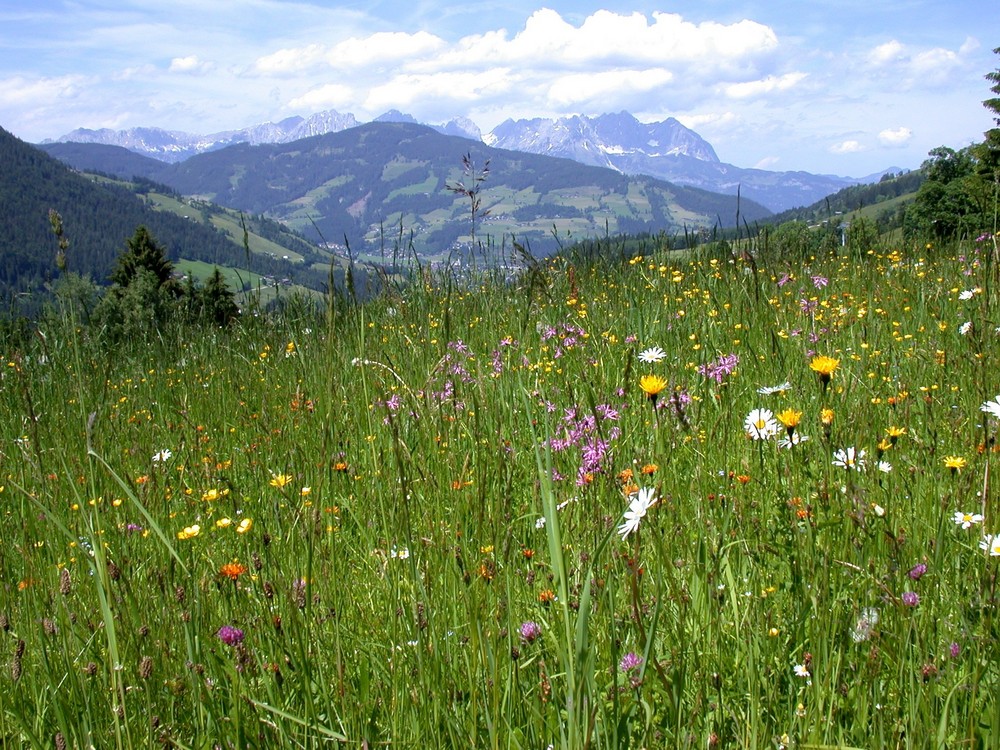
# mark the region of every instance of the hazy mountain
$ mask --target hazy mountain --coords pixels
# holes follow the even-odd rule
[[[477,140],[499,148],[573,159],[583,164],[610,168],[629,175],[646,175],[678,184],[748,198],[776,211],[807,205],[844,187],[872,180],[813,174],[801,171],[783,172],[743,168],[721,162],[710,143],[672,117],[661,122],[643,123],[625,111],[596,117],[576,116],[553,119],[507,120],[485,136],[469,118],[457,117],[446,123],[428,125],[442,134]],[[359,125],[354,115],[328,110],[307,118],[291,117],[276,123],[265,123],[240,130],[201,135],[150,128],[122,130],[76,130],[61,137],[56,142],[82,142],[119,146],[173,164],[189,157],[239,143],[260,144],[289,143],[309,136],[339,132]],[[374,122],[417,124],[415,117],[394,109],[379,116]]]
[[[711,145],[697,134],[672,118],[659,123],[643,124],[626,112],[595,117],[577,116],[554,119],[506,120],[483,139],[486,143],[501,148],[568,158],[593,165],[619,169],[617,157],[638,153],[651,157],[685,155],[697,159],[717,163],[718,159]]]
[[[461,159],[467,152],[480,168],[489,160],[489,176],[481,185],[482,214],[477,218],[476,239],[491,237],[493,242],[530,241],[533,250],[542,254],[557,247],[553,233],[580,239],[610,232],[676,232],[736,223],[737,205],[735,198],[670,184],[644,176],[628,176],[613,170],[584,165],[572,160],[492,148],[464,137],[448,136],[420,124],[380,121],[287,144],[237,145],[201,154],[164,168],[153,177],[181,193],[280,220],[309,237],[336,243],[346,240],[355,252],[377,254],[385,249],[385,233],[404,232],[418,254],[443,257],[471,241],[470,199],[449,189],[471,178],[463,173]],[[769,215],[769,210],[744,199],[739,212],[749,221]],[[99,164],[84,165],[78,161],[77,166],[99,170]]]
[[[270,143],[285,143],[320,134],[340,131],[358,125],[357,121],[352,114],[342,114],[330,109],[305,118],[294,116],[273,124],[269,122],[238,130],[225,131],[208,135],[199,135],[156,128],[135,128],[124,130],[102,129],[98,130],[78,129],[56,139],[55,143],[93,143],[120,147],[170,163],[176,163],[195,155],[239,143],[259,144]]]
[[[54,140],[44,141],[41,145],[84,143],[116,146],[168,163],[177,163],[194,155],[241,143],[255,144],[286,143],[317,135],[340,131],[359,125],[353,114],[342,114],[334,110],[328,110],[308,117],[293,116],[276,123],[267,122],[238,130],[224,131],[207,135],[194,134],[178,131],[169,131],[154,127],[143,127],[120,130],[104,129],[76,129]],[[482,132],[474,122],[464,117],[457,117],[445,123],[429,126],[444,134],[468,138],[478,141],[483,139]],[[376,118],[375,122],[393,122],[419,124],[412,116],[393,109]]]
[[[775,211],[809,204],[844,187],[862,182],[851,178],[796,172],[774,172],[765,170],[740,168],[720,161],[711,145],[696,133],[672,118],[660,122],[642,123],[627,112],[592,117],[578,116],[555,119],[507,120],[483,139],[497,147],[570,158],[588,164],[609,167],[630,175],[645,174],[680,185],[687,185],[731,195],[738,193]]]

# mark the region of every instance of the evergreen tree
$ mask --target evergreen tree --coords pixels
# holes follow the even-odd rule
[[[175,286],[172,276],[173,272],[173,265],[167,258],[165,252],[146,227],[141,225],[136,230],[132,238],[127,241],[127,250],[117,259],[115,268],[111,275],[111,281],[123,288],[128,287],[141,269],[151,271],[161,286]]]
[[[233,293],[229,288],[218,267],[215,268],[199,295],[202,302],[202,319],[217,326],[225,326],[238,316],[239,310]]]
[[[990,168],[995,175],[1000,171],[1000,68],[985,75],[986,79],[993,83],[991,91],[995,96],[984,100],[983,104],[993,115],[994,122],[998,127],[986,131],[985,135],[986,139],[982,153],[982,160],[986,166]],[[1000,56],[1000,46],[992,51]]]
[[[126,250],[118,257],[111,279],[113,283],[94,311],[94,317],[112,341],[122,337],[143,337],[161,330],[180,310],[181,287],[173,277],[173,264],[167,259],[164,251],[145,226],[139,226],[127,244]]]

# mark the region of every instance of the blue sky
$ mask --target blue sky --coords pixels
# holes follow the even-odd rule
[[[675,117],[710,141],[722,160],[739,166],[863,176],[891,167],[915,168],[935,146],[961,147],[978,140],[993,123],[981,101],[991,94],[983,74],[1000,67],[1000,15],[993,1],[944,2],[861,0],[618,2],[504,0],[455,4],[439,0],[322,2],[271,0],[17,0],[0,5],[0,126],[31,143],[58,137],[76,128],[152,126],[204,134],[333,109],[365,122],[394,107],[432,124],[467,115],[486,133],[505,119],[628,111],[645,122]]]

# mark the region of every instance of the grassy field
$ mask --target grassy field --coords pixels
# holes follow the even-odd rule
[[[342,742],[361,747],[645,748],[996,747],[1000,741],[1000,642],[997,616],[1000,525],[994,481],[1000,408],[996,236],[945,248],[857,248],[836,257],[785,259],[694,253],[542,263],[511,284],[421,275],[404,291],[321,316],[291,305],[282,317],[249,317],[231,330],[179,330],[107,353],[97,335],[66,320],[45,321],[31,340],[0,350],[0,628],[7,679],[0,682],[0,747],[314,747]]]

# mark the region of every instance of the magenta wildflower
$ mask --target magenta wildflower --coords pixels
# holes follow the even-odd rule
[[[918,606],[920,600],[918,595],[916,592],[906,591],[901,596],[902,603],[906,606],[910,607],[914,607]]]
[[[541,628],[535,621],[525,621],[520,627],[520,638],[526,643],[533,643],[541,634]]]
[[[633,652],[629,652],[623,656],[619,663],[619,668],[621,672],[628,673],[637,668],[643,663],[643,658]]]
[[[915,581],[920,579],[926,572],[927,568],[927,565],[923,563],[919,563],[910,569],[908,573],[909,578]]]
[[[956,642],[952,642],[949,647],[949,651],[951,658],[958,658],[961,652],[960,645]]]
[[[243,630],[230,625],[225,625],[221,627],[217,633],[218,638],[225,644],[229,646],[234,646],[242,642],[245,636]]]

